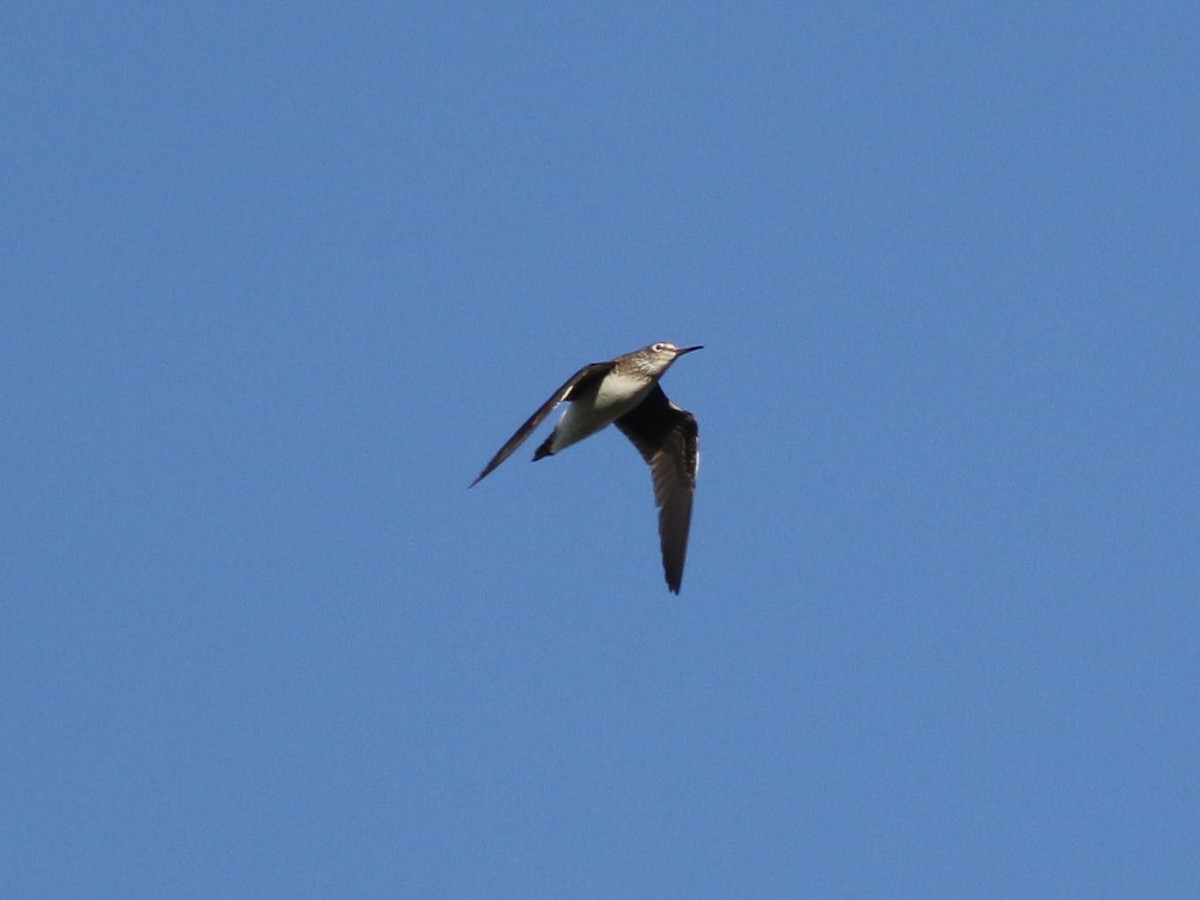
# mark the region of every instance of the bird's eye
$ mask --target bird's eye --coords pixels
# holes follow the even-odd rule
[[[664,342],[658,342],[653,345],[652,349],[656,352],[661,352],[665,350],[667,346]]]

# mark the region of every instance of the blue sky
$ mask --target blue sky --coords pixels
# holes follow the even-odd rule
[[[45,4],[14,6],[0,16],[2,226],[0,612],[0,893],[7,897],[1193,897],[1200,879],[1199,408],[1200,73],[1195,4],[549,4]],[[682,596],[662,584],[649,474],[615,430],[530,467],[531,444],[472,491],[465,487],[512,430],[575,368],[658,340],[707,345],[666,375],[667,395],[698,415],[703,459]]]

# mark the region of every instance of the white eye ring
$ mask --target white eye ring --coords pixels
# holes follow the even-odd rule
[[[652,349],[656,352],[661,352],[667,348],[667,344],[660,342],[658,342],[653,345]]]

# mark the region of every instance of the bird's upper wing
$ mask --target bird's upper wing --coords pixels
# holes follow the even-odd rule
[[[670,590],[679,593],[686,555],[698,461],[698,426],[694,415],[669,402],[660,386],[656,385],[641,405],[616,420],[615,424],[633,443],[650,467],[659,514],[659,529],[664,572]]]
[[[516,431],[488,463],[477,478],[470,484],[471,488],[488,475],[511,455],[530,434],[535,431],[559,403],[571,399],[574,391],[579,387],[589,385],[594,379],[602,377],[612,369],[613,361],[599,363],[592,363],[581,368],[545,401]]]

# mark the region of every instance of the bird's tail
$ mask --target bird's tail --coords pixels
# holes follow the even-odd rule
[[[552,433],[536,450],[532,460],[536,461],[553,454],[552,445],[554,435]]]

